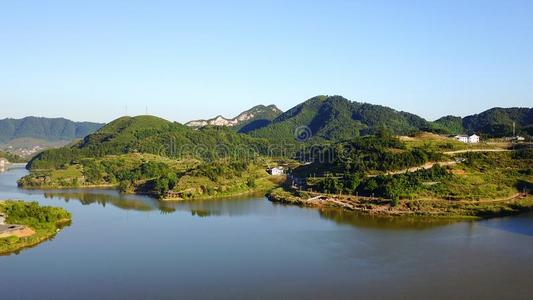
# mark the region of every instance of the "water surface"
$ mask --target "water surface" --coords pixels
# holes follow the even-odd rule
[[[16,180],[27,173],[23,168],[0,173],[0,199],[19,199],[64,207],[73,213],[73,223],[52,240],[15,255],[0,257],[0,299],[239,299],[354,299],[469,298],[498,299],[531,299],[533,295],[533,214],[474,222],[432,222],[416,219],[388,219],[360,216],[338,211],[324,211],[274,204],[261,197],[170,203],[162,203],[147,197],[121,194],[110,190],[29,191],[16,188]]]

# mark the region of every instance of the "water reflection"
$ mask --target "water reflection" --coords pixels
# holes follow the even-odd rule
[[[456,220],[436,218],[412,217],[397,217],[375,216],[357,213],[343,210],[333,209],[320,209],[320,216],[325,219],[332,220],[338,224],[345,225],[350,225],[363,228],[376,229],[395,229],[400,230],[409,229],[422,230],[450,224],[458,222]]]
[[[42,195],[47,199],[55,199],[67,202],[78,201],[83,205],[98,205],[103,207],[110,206],[124,210],[130,210],[142,212],[158,211],[165,215],[177,212],[187,212],[195,217],[202,218],[222,216],[237,216],[262,214],[267,215],[275,213],[273,208],[285,205],[275,204],[267,201],[264,195],[245,196],[219,199],[180,201],[160,201],[154,198],[142,195],[123,194],[115,190],[99,189],[40,190],[26,190],[17,188],[14,182],[28,172],[22,169],[4,173],[0,182],[0,187],[6,191],[10,191],[14,194]],[[319,215],[322,219],[326,219],[341,225],[348,225],[356,227],[374,229],[412,229],[421,230],[450,224],[455,221],[440,219],[426,219],[419,217],[388,217],[363,215],[336,209],[326,209],[320,210],[308,209]],[[294,210],[302,210],[301,208],[290,206]]]
[[[114,195],[108,192],[103,192],[99,193],[97,192],[75,191],[61,191],[55,192],[44,192],[44,197],[47,199],[55,199],[57,198],[68,202],[72,200],[78,201],[83,205],[97,204],[103,206],[112,205],[118,208],[125,210],[148,211],[155,210],[157,206],[144,199],[136,199],[132,197],[126,197],[118,195]]]
[[[146,212],[158,210],[163,214],[171,214],[177,211],[190,212],[192,216],[202,218],[220,216],[236,216],[256,213],[262,209],[269,209],[264,205],[258,205],[257,201],[268,201],[263,196],[217,199],[182,201],[160,201],[150,197],[139,195],[126,195],[114,190],[102,190],[93,189],[89,190],[72,190],[44,191],[32,190],[31,193],[42,193],[46,199],[57,199],[67,201],[78,201],[83,205],[89,205],[96,204],[104,207],[108,205],[125,210],[132,210]],[[333,221],[338,224],[371,229],[411,229],[422,230],[446,225],[457,222],[453,220],[417,217],[393,217],[373,216],[335,209],[322,209],[317,211],[321,218]],[[277,204],[268,202],[267,206],[280,206]]]
[[[160,201],[150,197],[138,195],[125,195],[113,190],[72,190],[44,191],[31,190],[32,193],[42,192],[46,199],[58,199],[66,202],[73,201],[78,201],[84,205],[89,205],[96,204],[105,207],[109,205],[125,210],[131,210],[148,212],[158,210],[163,214],[170,214],[179,211],[184,211],[191,212],[191,215],[199,217],[223,216],[228,216],[243,215],[256,210],[258,206],[254,205],[254,201],[264,201],[264,196],[220,199],[182,201]]]

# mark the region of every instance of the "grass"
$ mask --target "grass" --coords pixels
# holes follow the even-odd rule
[[[399,139],[406,144],[407,149],[411,149],[418,148],[428,150],[435,152],[442,152],[475,149],[489,149],[506,148],[509,143],[495,143],[488,141],[483,141],[477,144],[468,144],[460,142],[451,137],[426,132],[422,132],[412,136],[403,136]]]
[[[58,180],[61,180],[73,178],[78,178],[83,176],[82,172],[81,171],[81,166],[77,165],[72,165],[70,166],[69,166],[65,169],[59,169],[51,171],[50,176]]]
[[[197,176],[187,175],[180,177],[173,191],[179,192],[183,199],[209,199],[227,197],[229,196],[270,191],[284,180],[284,176],[271,176],[266,172],[266,168],[261,164],[252,164],[244,171],[234,176],[221,176],[213,180],[205,176]]]
[[[327,198],[346,200],[349,204],[348,209],[360,210],[372,214],[420,215],[453,218],[481,218],[514,214],[531,210],[533,206],[533,197],[529,196],[525,197],[521,193],[525,191],[533,192],[533,159],[530,155],[511,152],[477,152],[475,153],[464,153],[455,155],[466,159],[466,161],[447,168],[453,175],[442,177],[441,181],[423,182],[414,186],[410,186],[411,190],[407,194],[401,195],[399,201],[393,201],[389,199],[371,199],[359,197],[330,194],[322,194]],[[274,201],[309,206],[323,206],[340,207],[333,201],[305,201],[319,194],[294,191],[288,188],[284,189],[273,190],[269,197]],[[308,178],[308,183],[316,183],[320,178]]]

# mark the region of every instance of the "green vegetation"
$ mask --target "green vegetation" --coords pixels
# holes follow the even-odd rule
[[[487,144],[467,145],[433,132],[445,133],[481,131],[496,136],[503,132],[494,124],[503,124],[516,119],[522,132],[531,124],[529,109],[494,109],[472,117],[460,118],[449,116],[434,122],[429,122],[415,115],[381,106],[349,101],[341,96],[316,96],[278,116],[278,112],[270,107],[258,106],[246,113],[255,113],[253,118],[233,128],[210,126],[195,129],[152,116],[122,117],[110,123],[76,143],[66,147],[44,151],[29,162],[28,168],[33,172],[19,181],[19,186],[49,188],[74,187],[115,187],[124,192],[148,194],[159,198],[188,199],[220,197],[260,190],[269,190],[281,183],[269,180],[266,169],[271,166],[280,164],[279,160],[296,159],[300,164],[283,164],[290,172],[289,183],[309,192],[336,195],[371,196],[399,208],[418,200],[475,201],[513,197],[518,191],[531,190],[531,171],[533,164],[529,149],[504,153],[461,153],[476,147],[493,148],[497,146]],[[266,109],[271,111],[265,115],[260,114]],[[278,161],[274,162],[268,157],[276,157]],[[270,123],[262,125],[254,121]],[[473,128],[473,122],[481,126]],[[421,132],[425,129],[434,133]]]
[[[76,187],[117,187],[124,192],[141,193],[149,194],[161,198],[166,198],[168,192],[173,192],[171,197],[182,199],[216,197],[269,188],[273,184],[266,180],[267,159],[259,157],[259,153],[267,153],[268,143],[264,140],[237,133],[227,128],[215,127],[207,127],[195,130],[182,125],[151,116],[125,117],[115,120],[77,144],[67,147],[45,151],[31,160],[28,166],[33,173],[19,180],[19,185],[25,187],[55,188]]]
[[[196,168],[179,176],[176,184],[173,190],[179,193],[179,197],[184,199],[205,198],[222,197],[246,193],[265,191],[270,190],[276,183],[269,180],[269,176],[266,171],[265,162],[261,160],[253,161],[231,160],[220,160],[215,162],[202,164]]]
[[[22,157],[20,156],[19,155],[4,151],[0,151],[0,158],[4,158],[8,160],[11,163],[23,163],[27,161]]]
[[[215,161],[203,161],[195,159],[187,159],[177,160],[149,154],[130,153],[121,155],[112,155],[96,158],[85,158],[76,164],[72,164],[60,169],[42,170],[37,170],[19,180],[19,185],[28,188],[59,188],[82,187],[117,187],[123,192],[148,194],[160,198],[167,198],[167,192],[171,191],[175,193],[174,198],[181,199],[206,198],[228,196],[253,191],[264,191],[270,189],[274,184],[266,179],[268,175],[266,171],[267,160],[263,159],[252,160],[243,158],[239,159],[228,158]]]
[[[511,197],[518,192],[533,190],[533,177],[532,173],[533,159],[530,153],[532,151],[526,149],[514,154],[506,153],[483,153],[469,152],[464,154],[462,158],[465,162],[448,168],[435,164],[432,168],[399,174],[370,177],[361,173],[346,173],[339,177],[328,176],[321,178],[308,180],[308,185],[311,190],[327,193],[374,196],[397,201],[401,199],[430,199],[467,200],[484,200]]]
[[[317,198],[317,194],[303,191],[292,191],[281,188],[276,188],[268,196],[271,201],[281,203],[301,206],[318,207],[323,211],[326,209],[339,209],[372,215],[391,216],[409,216],[426,217],[444,219],[478,219],[513,215],[533,210],[533,196],[506,199],[498,199],[487,201],[479,201],[461,200],[453,201],[442,199],[405,199],[401,201],[392,201],[379,198],[358,197],[347,195],[332,195],[320,196]]]
[[[7,143],[13,139],[22,138],[36,138],[49,141],[70,140],[81,138],[89,134],[94,132],[104,124],[85,122],[75,122],[61,118],[49,118],[27,117],[22,119],[6,119],[0,120],[0,144]]]
[[[464,118],[449,116],[444,117],[437,120],[432,124],[431,128],[436,132],[453,134],[470,133],[477,133],[487,137],[507,137],[512,136],[513,130],[513,121],[516,126],[516,133],[524,135],[533,135],[533,108],[493,108],[478,114],[468,116]]]
[[[385,128],[396,134],[410,134],[428,126],[428,122],[415,115],[403,112],[399,112],[387,107],[364,103],[352,102],[340,96],[318,96],[308,100],[277,117],[269,126],[250,132],[252,136],[264,138],[275,141],[293,142],[295,138],[295,129],[304,125],[311,130],[309,137],[311,141],[318,142],[323,140],[338,141],[352,138],[356,136],[376,133],[381,128]]]
[[[464,134],[464,128],[462,122],[462,118],[454,116],[445,116],[440,118],[430,125],[431,131],[438,133],[447,134]]]
[[[152,116],[141,116],[137,117],[126,117],[120,118],[103,127],[95,133],[88,136],[82,141],[71,146],[57,149],[51,149],[43,152],[32,159],[28,165],[30,170],[60,168],[70,164],[78,163],[85,158],[103,157],[109,155],[118,155],[130,153],[147,153],[170,158],[180,159],[190,157],[205,160],[214,160],[230,156],[237,157],[253,157],[260,153],[267,153],[268,144],[265,140],[255,139],[246,135],[236,133],[229,129],[220,127],[208,127],[195,130],[183,125],[171,122]]]
[[[27,226],[35,232],[34,235],[22,237],[12,236],[5,238],[0,238],[0,254],[5,254],[14,252],[26,247],[30,247],[54,236],[60,228],[69,223],[71,219],[70,213],[61,208],[46,206],[40,206],[35,202],[28,202],[7,200],[9,201],[0,201],[0,212],[7,215],[6,224],[14,224]]]
[[[377,134],[379,135],[354,138],[350,141],[324,145],[308,147],[298,153],[298,158],[303,161],[309,161],[313,163],[299,167],[293,171],[294,174],[299,177],[322,176],[332,175],[337,176],[356,173],[360,175],[367,173],[375,173],[398,170],[422,165],[429,161],[438,161],[444,159],[440,153],[424,147],[413,147],[409,149],[397,138],[392,136],[384,130]]]

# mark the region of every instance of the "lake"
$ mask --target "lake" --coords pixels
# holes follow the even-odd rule
[[[164,203],[148,197],[122,194],[108,190],[32,191],[17,189],[16,180],[28,172],[22,168],[0,173],[0,199],[17,199],[64,207],[72,213],[74,221],[53,239],[16,255],[0,256],[0,299],[263,299],[408,299],[412,298],[455,299],[477,298],[488,299],[533,299],[533,214],[471,222],[451,222],[416,219],[392,219],[361,216],[339,211],[326,211],[275,204],[260,196],[234,199]]]

